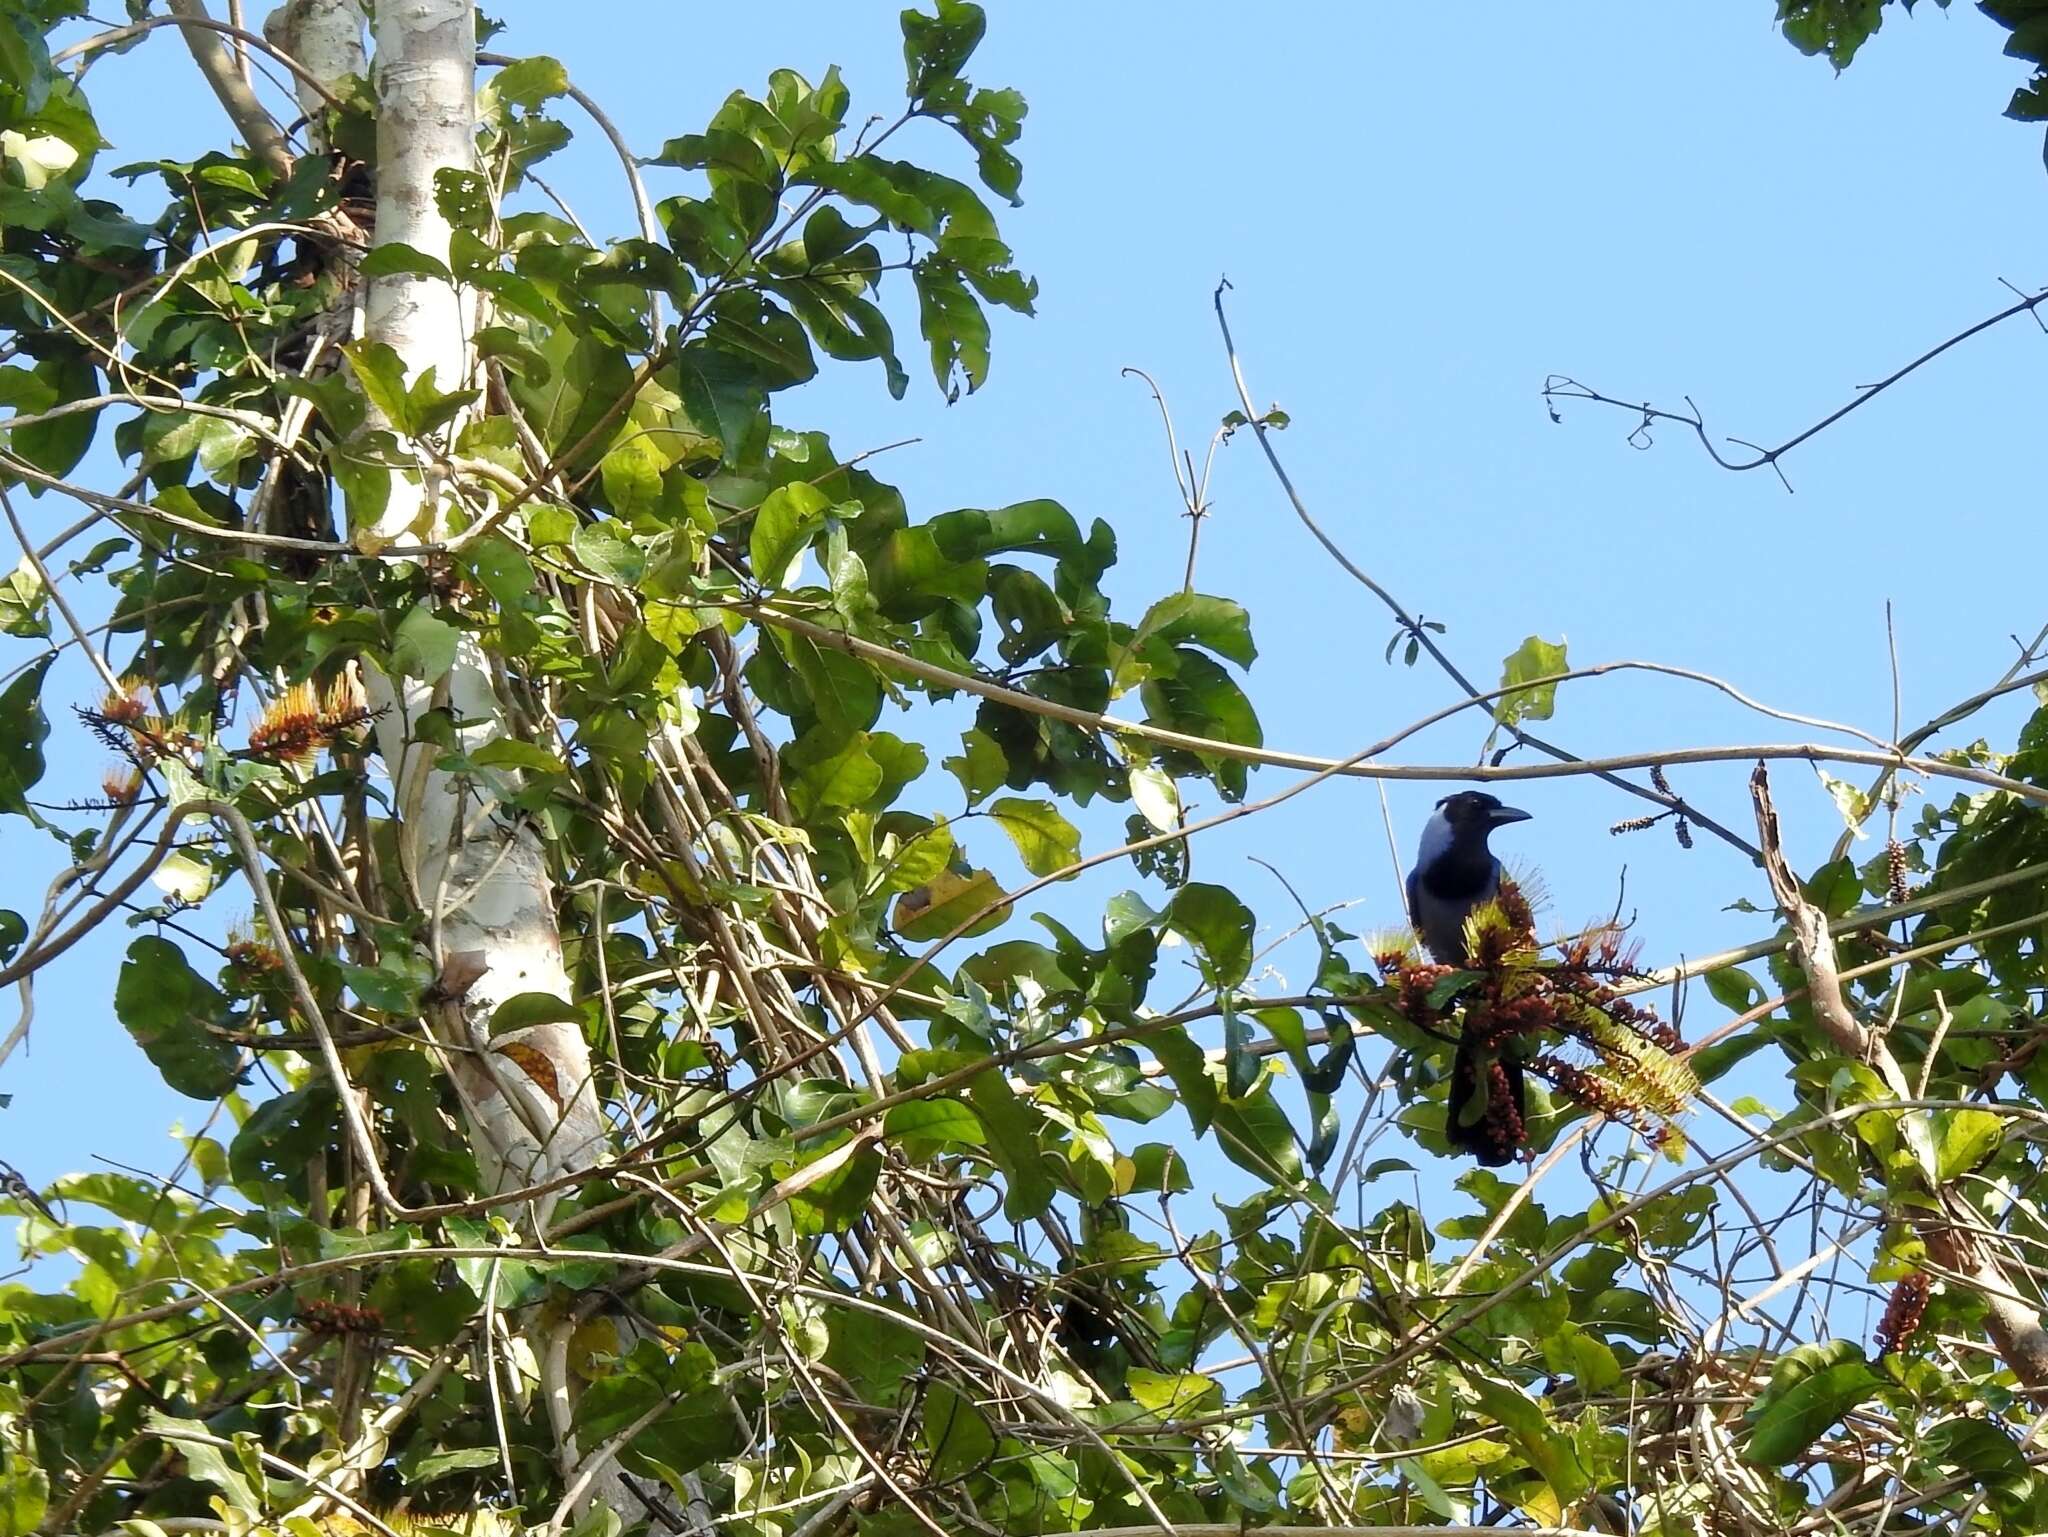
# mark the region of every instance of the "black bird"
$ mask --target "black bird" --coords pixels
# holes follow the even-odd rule
[[[1502,804],[1494,795],[1468,790],[1441,799],[1422,832],[1416,865],[1406,880],[1411,920],[1432,957],[1442,965],[1466,965],[1465,925],[1470,913],[1499,894],[1502,866],[1487,844],[1494,829],[1529,819],[1529,813]],[[1484,1073],[1489,1078],[1488,1091],[1504,1088],[1518,1119],[1524,1104],[1522,1064],[1461,1042],[1454,1060],[1447,1107],[1446,1135],[1453,1145],[1474,1154],[1482,1164],[1499,1167],[1513,1161],[1516,1150],[1497,1135],[1488,1115],[1467,1124],[1464,1116]]]

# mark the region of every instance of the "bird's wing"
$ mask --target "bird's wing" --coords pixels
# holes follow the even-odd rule
[[[1408,912],[1412,924],[1419,929],[1421,925],[1421,903],[1420,866],[1410,870],[1406,878],[1405,886]]]

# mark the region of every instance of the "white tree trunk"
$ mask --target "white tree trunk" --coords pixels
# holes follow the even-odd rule
[[[321,82],[331,85],[351,76],[367,78],[369,71],[364,42],[365,19],[358,0],[289,0],[271,13],[262,26],[265,37],[301,64]],[[325,152],[329,147],[324,129],[325,99],[311,83],[296,75],[292,77],[296,99],[309,124],[307,139],[316,152]]]
[[[480,1168],[494,1191],[516,1188],[593,1166],[609,1149],[588,1049],[575,1024],[545,1022],[491,1037],[492,1014],[508,999],[531,992],[571,1000],[544,849],[530,823],[503,806],[515,785],[509,774],[452,775],[434,767],[440,749],[417,743],[415,725],[428,709],[446,708],[469,752],[505,733],[505,714],[485,651],[465,634],[449,674],[431,683],[365,670],[378,739],[398,813],[402,876],[427,916],[446,1001],[439,1027]],[[451,232],[435,201],[436,173],[475,166],[475,17],[471,0],[379,0],[374,9],[375,61],[369,72],[378,97],[376,245],[400,244],[447,262]],[[477,297],[444,280],[402,274],[373,280],[364,309],[364,340],[393,348],[410,384],[432,370],[436,387],[451,392],[472,384]],[[364,71],[356,0],[290,0],[270,18],[284,45],[327,80]],[[447,536],[449,503],[431,451],[421,451],[414,471],[394,474],[388,507],[374,529],[354,531],[366,552],[397,543],[431,542]],[[561,1324],[540,1320],[528,1340],[541,1374],[536,1404],[546,1404],[565,1481],[583,1462],[568,1423],[574,1393]],[[645,1511],[609,1460],[582,1476],[574,1510],[602,1504],[634,1523]],[[544,1231],[551,1201],[509,1215]]]
[[[434,961],[446,979],[460,978],[461,1044],[451,1067],[475,1125],[478,1161],[496,1189],[535,1183],[593,1164],[604,1156],[606,1130],[592,1086],[589,1054],[575,1025],[548,1022],[491,1039],[491,1014],[507,999],[532,992],[570,999],[544,851],[532,828],[501,805],[513,787],[507,778],[451,775],[433,767],[439,751],[413,741],[415,723],[431,708],[446,707],[458,722],[462,745],[472,750],[503,734],[502,710],[482,648],[465,635],[452,671],[434,683],[370,676],[380,748],[392,777],[403,868],[436,937]],[[378,97],[376,245],[399,244],[447,261],[451,232],[435,201],[436,172],[474,167],[475,21],[471,0],[384,0],[376,7],[374,82]],[[471,380],[474,300],[449,281],[407,274],[375,279],[366,305],[366,339],[391,346],[412,382],[432,371],[437,388],[453,392]],[[445,535],[447,501],[431,470],[394,477],[390,500],[372,541],[431,540]]]

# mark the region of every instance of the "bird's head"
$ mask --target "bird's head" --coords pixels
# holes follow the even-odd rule
[[[1423,832],[1421,858],[1425,864],[1455,849],[1468,850],[1485,848],[1491,832],[1500,827],[1530,819],[1529,813],[1503,804],[1497,797],[1481,791],[1464,791],[1446,797],[1439,801]]]

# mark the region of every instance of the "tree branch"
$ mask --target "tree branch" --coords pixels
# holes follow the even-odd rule
[[[1243,411],[1272,469],[1301,522],[1344,570],[1374,594],[1455,684],[1470,698],[1478,699],[1482,694],[1433,639],[1418,615],[1411,614],[1390,591],[1350,560],[1315,520],[1277,455],[1264,421],[1255,407],[1239,361],[1222,296],[1231,285],[1225,278],[1212,295],[1232,375]],[[1756,860],[1760,852],[1745,839],[1676,795],[1628,780],[1608,769],[1592,768],[1597,777],[1630,794],[1677,813]],[[1579,764],[1588,761],[1527,732],[1512,722],[1503,726],[1515,742],[1564,763]]]
[[[213,31],[215,25],[202,0],[167,0],[167,7],[181,23],[180,30],[193,57],[251,152],[280,177],[288,173],[293,162],[284,136],[256,96],[249,82],[241,73],[232,54]]]
[[[1562,420],[1555,407],[1558,400],[1582,401],[1640,413],[1640,421],[1628,440],[1640,450],[1652,446],[1647,430],[1658,421],[1673,421],[1691,430],[1714,463],[1724,469],[1739,473],[1771,466],[1788,492],[1792,490],[1777,461],[1950,349],[2021,314],[2035,314],[2048,299],[2048,289],[2042,289],[1956,333],[1872,385],[1861,386],[1857,397],[1776,446],[1767,449],[1731,436],[1726,442],[1753,450],[1754,457],[1740,461],[1723,456],[1705,430],[1703,415],[1688,395],[1686,399],[1689,414],[1658,409],[1646,402],[1625,401],[1602,393],[1566,375],[1549,375],[1542,393],[1554,421]]]

